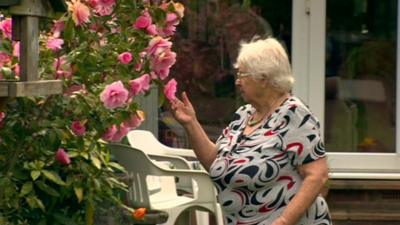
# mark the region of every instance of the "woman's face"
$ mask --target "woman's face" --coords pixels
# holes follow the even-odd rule
[[[262,88],[262,83],[266,81],[255,79],[253,75],[254,74],[249,73],[242,68],[240,66],[236,75],[236,79],[235,83],[242,97],[246,102],[251,104],[251,103],[255,101],[259,98],[261,97],[263,86]]]

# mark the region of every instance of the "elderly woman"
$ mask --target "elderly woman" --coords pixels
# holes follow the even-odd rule
[[[236,84],[243,98],[248,104],[240,107],[235,113],[232,121],[223,131],[216,143],[211,141],[196,118],[196,113],[186,94],[182,93],[182,100],[176,99],[171,102],[171,108],[175,117],[184,127],[193,148],[199,160],[208,171],[219,193],[218,198],[224,212],[225,224],[230,225],[243,224],[256,225],[332,225],[326,201],[319,195],[321,189],[327,180],[327,166],[324,147],[319,130],[319,122],[304,103],[296,97],[290,94],[294,82],[288,57],[284,49],[278,41],[273,38],[268,38],[264,40],[257,40],[241,45],[235,66],[238,70]]]

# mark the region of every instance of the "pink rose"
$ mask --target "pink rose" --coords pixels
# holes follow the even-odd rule
[[[141,84],[139,80],[135,79],[130,81],[129,80],[131,94],[133,97],[138,95],[141,91]]]
[[[79,1],[81,0],[71,0],[71,2],[67,2],[69,11],[73,12],[72,13],[72,18],[76,26],[79,26],[85,23],[89,22],[90,13],[90,9],[84,4]]]
[[[110,141],[117,131],[117,126],[115,125],[111,125],[113,126],[108,129],[107,130],[102,136],[102,139],[106,141]]]
[[[175,79],[171,79],[165,86],[164,89],[164,93],[167,99],[170,101],[174,100],[176,98],[175,94],[176,94],[177,87],[177,83]]]
[[[4,65],[5,64],[7,64],[11,62],[11,57],[5,52],[0,51],[0,67]]]
[[[5,113],[0,111],[0,129],[3,127],[4,123],[4,119],[6,116],[6,114]],[[1,73],[0,75],[0,80],[1,78]],[[1,138],[0,141],[1,143]]]
[[[176,32],[176,27],[175,25],[167,24],[166,27],[165,27],[162,29],[158,31],[160,35],[164,37],[171,36]]]
[[[59,148],[56,153],[55,159],[61,164],[64,165],[68,165],[72,162],[71,161],[68,155],[63,148]]]
[[[151,41],[150,39],[149,45],[146,49],[147,53],[151,55],[152,56],[156,56],[160,54],[168,49],[171,49],[172,44],[173,43],[161,37],[157,36],[158,37],[154,37]]]
[[[125,137],[130,130],[130,128],[125,126],[123,123],[122,125],[120,125],[117,131],[113,136],[111,139],[111,141],[115,142],[119,142],[121,141],[123,137]]]
[[[102,135],[102,139],[106,141],[120,142],[122,139],[122,138],[126,136],[126,135],[130,130],[130,128],[125,126],[123,124],[118,127],[115,124],[110,128]]]
[[[150,75],[148,74],[144,74],[139,78],[138,78],[141,84],[142,90],[144,91],[148,91],[150,88]]]
[[[147,33],[151,35],[156,35],[158,34],[156,25],[152,24],[153,25],[149,25],[146,29]]]
[[[119,63],[125,64],[129,64],[130,61],[131,63],[132,58],[132,54],[129,52],[124,52],[120,54],[119,53],[118,60],[121,62]]]
[[[169,50],[166,50],[166,51],[159,55],[154,57],[151,61],[151,68],[162,80],[166,78],[169,74],[170,67],[176,62],[176,53],[173,52]]]
[[[178,16],[174,13],[167,13],[166,19],[166,23],[171,23],[177,25],[174,23],[179,23]]]
[[[98,5],[99,6],[95,7],[96,13],[100,15],[101,16],[107,16],[112,14],[113,10],[113,4],[112,6]]]
[[[129,83],[132,96],[135,96],[148,90],[149,90],[150,86],[150,76],[149,74],[145,74],[140,77],[130,81]]]
[[[18,59],[20,56],[20,42],[18,41],[16,42],[14,42],[13,47],[13,56],[17,57]]]
[[[60,57],[55,59],[53,66],[55,70],[55,77],[56,79],[65,78],[69,78],[72,74],[72,70],[69,64],[66,59],[66,56],[62,56]]]
[[[2,21],[0,21],[0,29],[5,37],[11,39],[12,33],[12,20],[9,18],[6,19]]]
[[[60,37],[61,33],[64,29],[65,23],[63,20],[59,20],[55,21],[52,29],[53,37],[56,38]]]
[[[169,3],[166,2],[162,2],[164,3],[160,4],[159,8],[163,9],[161,10],[167,11],[170,3],[168,2]]]
[[[85,124],[79,121],[76,121],[72,122],[71,128],[74,134],[78,136],[83,136],[85,133],[86,129]]]
[[[108,6],[114,5],[116,2],[116,0],[99,0],[101,4]]]
[[[60,47],[64,44],[64,40],[59,38],[49,38],[47,41],[46,47],[54,51],[56,51],[62,49],[62,47]]]
[[[90,6],[94,8],[95,7],[99,4],[99,0],[87,0],[87,1],[89,5]]]
[[[152,23],[152,19],[150,15],[146,10],[142,15],[137,18],[134,24],[134,28],[139,29],[144,29],[151,25]]]
[[[96,13],[100,15],[100,16],[104,16],[111,15],[116,1],[114,0],[88,0],[89,5],[95,9]]]
[[[100,95],[100,98],[106,108],[113,109],[117,107],[120,107],[124,105],[128,99],[128,94],[129,94],[128,90],[126,90],[121,81],[116,81],[111,84],[107,85],[103,91]]]
[[[134,129],[140,126],[141,124],[144,120],[144,112],[142,111],[136,111],[138,112],[130,116],[131,117],[122,124],[126,127],[129,127],[130,129]]]
[[[4,112],[0,112],[0,122],[2,122],[5,117],[6,114]]]

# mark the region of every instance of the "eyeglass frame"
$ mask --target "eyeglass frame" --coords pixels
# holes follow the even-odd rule
[[[250,74],[252,73],[245,73],[238,71],[236,73],[236,77],[234,78],[239,79],[252,75]]]

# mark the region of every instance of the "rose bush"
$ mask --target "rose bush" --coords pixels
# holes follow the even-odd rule
[[[128,131],[139,126],[144,119],[144,114],[137,100],[139,96],[148,95],[152,85],[158,87],[161,102],[175,97],[176,81],[169,78],[169,70],[175,62],[176,55],[172,49],[171,37],[183,16],[184,7],[179,3],[170,1],[98,0],[72,0],[67,2],[69,11],[53,21],[41,21],[39,71],[40,79],[62,79],[64,88],[63,94],[39,97],[0,98],[0,224],[93,224],[95,212],[105,207],[109,207],[109,203],[130,209],[123,205],[117,195],[122,190],[126,190],[126,185],[119,181],[117,172],[123,170],[119,164],[112,160],[112,154],[104,147],[107,141],[123,141]],[[11,40],[11,19],[4,9],[1,13],[6,16],[0,21],[0,80],[19,80],[19,43]]]

